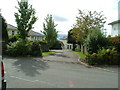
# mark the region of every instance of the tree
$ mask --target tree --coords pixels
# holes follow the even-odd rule
[[[108,40],[105,36],[105,35],[102,34],[99,29],[97,29],[97,28],[93,30],[91,34],[90,32],[89,35],[87,37],[85,41],[85,45],[87,46],[87,50],[89,54],[97,53],[99,49],[102,49],[103,47],[107,47],[109,42]]]
[[[19,8],[17,8],[19,13],[16,13],[14,14],[16,19],[17,27],[19,31],[20,37],[21,38],[24,40],[24,38],[25,40],[28,35],[28,32],[32,29],[32,25],[36,22],[37,18],[35,16],[35,9],[32,8],[32,5],[29,5],[28,2],[20,2],[18,1]]]
[[[56,43],[57,39],[57,33],[58,33],[55,28],[57,26],[54,22],[53,18],[51,17],[53,16],[48,14],[46,18],[45,17],[45,22],[47,23],[43,23],[43,27],[44,29],[42,30],[45,30],[41,32],[45,35],[45,40],[48,42],[49,48],[52,48],[55,43]]]
[[[74,27],[71,31],[72,35],[71,35],[73,39],[78,43],[76,44],[82,44],[84,39],[83,40],[84,34],[80,29],[79,31],[79,28]]]
[[[7,25],[6,21],[0,13],[0,17],[2,21],[2,41],[3,41],[7,42],[8,40],[8,34],[7,29]]]
[[[5,52],[7,48],[8,38],[7,25],[6,21],[2,15],[0,13],[0,22],[2,22],[1,25],[2,23],[1,27],[2,26],[1,30],[2,28],[2,37],[1,36],[0,39],[1,37],[3,42],[2,43],[2,54],[5,54]],[[0,43],[1,43],[1,42],[0,41]]]
[[[88,37],[86,36],[94,30],[94,29],[98,28],[99,30],[103,30],[104,28],[105,19],[106,19],[102,13],[102,12],[99,13],[95,11],[94,12],[90,11],[86,11],[88,12],[80,10],[79,9],[79,13],[77,17],[75,18],[77,18],[76,23],[74,26],[73,34],[74,33],[73,35],[77,35],[75,36],[77,41],[79,41],[79,38],[81,42],[85,42],[83,41]]]
[[[77,43],[74,37],[73,36],[73,32],[72,34],[73,29],[72,29],[68,31],[68,37],[67,42],[73,44],[73,51],[75,51],[76,45],[74,44],[78,44]]]

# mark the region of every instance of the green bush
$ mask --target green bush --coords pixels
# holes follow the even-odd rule
[[[52,49],[61,50],[62,48],[61,43],[58,39],[55,44],[50,48]]]
[[[27,39],[25,40],[20,39],[12,43],[11,41],[7,46],[7,50],[6,51],[7,55],[12,56],[16,56],[14,57],[20,56],[24,56],[28,55],[35,56],[42,56],[42,53],[39,42],[35,41],[28,41]]]
[[[6,51],[7,55],[14,56],[23,56],[28,55],[28,54],[30,50],[28,45],[27,45],[25,40],[18,40],[20,41],[16,40],[18,41],[12,43],[11,41],[7,46],[7,50]]]
[[[9,37],[8,42],[17,42],[15,41],[19,40],[20,36],[21,35],[17,34],[13,36],[11,34]]]
[[[33,56],[42,56],[42,53],[40,45],[38,41],[34,41],[32,42],[31,42],[29,47],[30,49],[30,53],[29,54]]]
[[[120,60],[119,61],[120,56],[116,50],[114,49],[116,48],[108,49],[102,48],[102,49],[97,52],[99,53],[96,53],[90,54],[86,56],[86,62],[91,65],[118,65]]]
[[[119,59],[119,55],[116,49],[115,48],[109,49],[102,48],[102,49],[98,51],[98,55],[100,55],[104,58],[101,58],[104,60],[104,64],[118,64]]]
[[[108,37],[109,40],[111,45],[109,46],[114,46],[119,53],[120,53],[120,36],[115,36],[117,37]]]
[[[89,54],[96,53],[97,53],[97,51],[103,47],[106,47],[108,44],[108,39],[99,31],[101,30],[93,30],[92,33],[90,33],[87,37],[85,41],[85,45],[87,46],[87,50]]]
[[[47,41],[43,40],[42,41],[38,41],[41,46],[42,53],[43,52],[49,52],[49,47]]]

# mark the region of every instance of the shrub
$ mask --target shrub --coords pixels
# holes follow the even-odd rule
[[[28,41],[27,39],[25,40],[20,39],[12,43],[11,41],[7,46],[7,50],[6,51],[7,55],[18,57],[16,56],[24,56],[28,55],[37,56],[42,56],[42,52],[40,46],[40,44],[36,41]]]
[[[18,41],[12,43],[11,41],[7,46],[7,50],[6,51],[7,55],[14,56],[23,56],[28,55],[28,54],[30,50],[28,45],[27,45],[25,40],[18,40],[20,41],[16,40]]]
[[[90,65],[94,65],[95,63],[95,57],[91,56],[93,55],[88,54],[87,56],[86,54],[86,62]]]
[[[17,34],[13,36],[11,35],[10,34],[9,38],[8,42],[17,42],[15,41],[19,40],[20,36],[21,35]]]
[[[62,49],[61,42],[57,40],[55,44],[54,44],[52,48],[51,46],[51,49],[55,49],[60,50]]]
[[[43,40],[41,41],[39,41],[39,43],[41,46],[42,53],[43,52],[49,52],[49,47],[47,41]]]
[[[90,54],[86,56],[86,62],[91,65],[117,65],[120,63],[118,63],[120,60],[119,61],[120,56],[115,49],[116,48],[108,49],[102,48],[102,49],[97,52],[99,53],[96,53]]]
[[[101,58],[104,60],[104,64],[118,64],[119,59],[119,55],[116,49],[115,48],[109,49],[102,48],[102,49],[98,51],[98,55],[100,55],[104,58]]]
[[[111,47],[112,46],[116,47],[116,49],[120,54],[120,36],[115,36],[117,37],[110,37],[108,38],[111,43]]]
[[[29,47],[30,49],[30,55],[35,56],[42,56],[42,53],[41,48],[39,42],[35,41],[31,42],[31,43]]]
[[[89,54],[96,53],[97,53],[97,51],[103,47],[106,47],[108,45],[108,41],[106,37],[99,31],[101,30],[93,30],[92,33],[90,33],[87,37],[85,41],[85,45],[87,46],[87,50]]]

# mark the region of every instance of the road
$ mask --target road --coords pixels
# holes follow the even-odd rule
[[[88,68],[78,63],[78,56],[75,54],[71,52],[57,50],[55,55],[46,56],[42,58],[37,57],[33,58],[28,57],[26,58],[7,58],[9,57],[4,58],[5,67],[6,73],[6,78],[8,85],[7,87],[10,88],[118,88],[118,73],[114,72],[109,72],[102,70],[101,70],[94,68]]]

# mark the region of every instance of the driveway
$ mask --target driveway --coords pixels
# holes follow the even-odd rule
[[[114,72],[109,72],[102,70],[94,68],[88,68],[78,63],[78,55],[75,54],[71,52],[68,52],[64,50],[60,50],[56,51],[56,54],[51,55],[43,57],[43,58],[38,57],[34,57],[18,58],[7,58],[9,57],[4,58],[6,74],[6,79],[8,83],[8,88],[117,88],[118,86],[118,73]]]
[[[72,53],[67,50],[68,51],[64,50],[54,50],[56,53],[52,55],[43,57],[44,62],[45,60],[48,61],[55,62],[68,63],[79,63],[78,60],[79,59],[78,55],[77,55],[74,53]]]

